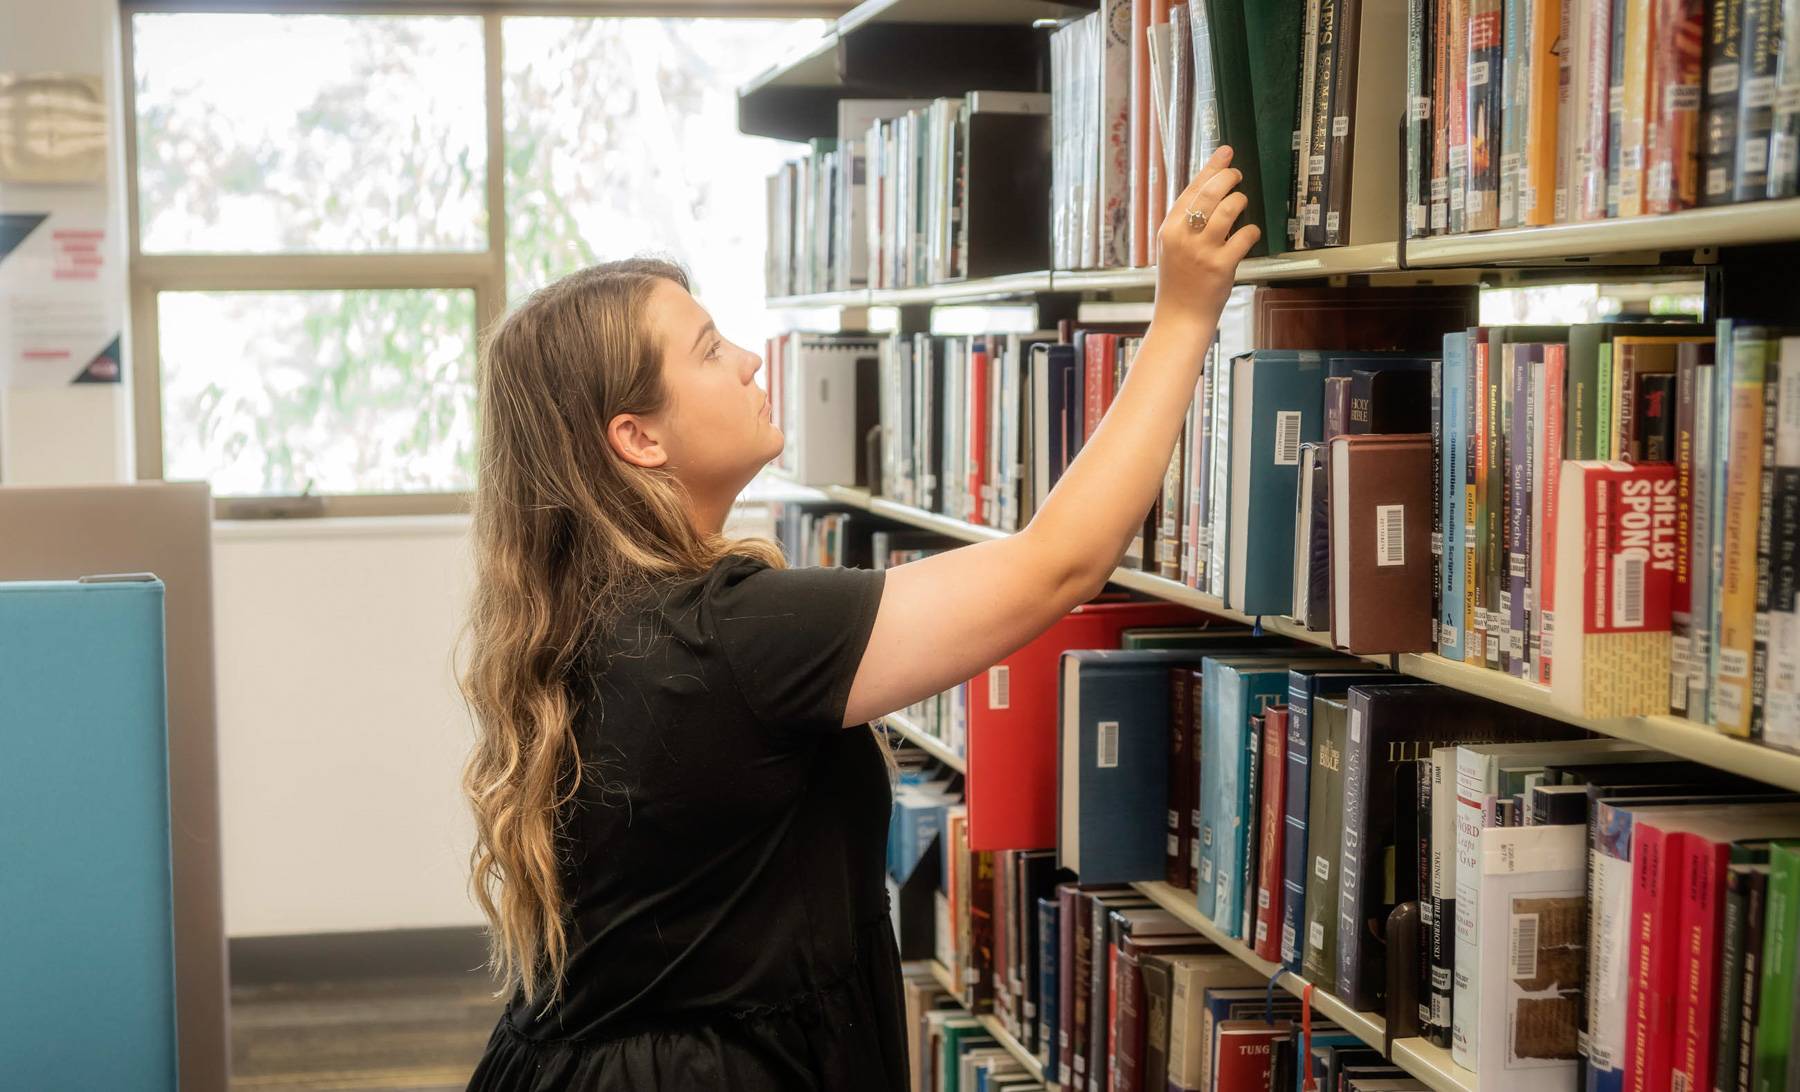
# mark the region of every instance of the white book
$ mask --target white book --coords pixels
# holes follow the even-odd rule
[[[788,468],[799,483],[808,485],[853,484],[856,476],[856,458],[861,440],[856,434],[858,373],[868,362],[878,362],[881,347],[878,339],[793,335],[783,359],[791,358],[791,382],[783,382],[784,424],[791,424],[786,453],[792,459]]]
[[[1363,0],[1356,67],[1355,116],[1342,115],[1331,120],[1334,134],[1339,126],[1350,126],[1349,184],[1344,190],[1350,218],[1338,237],[1345,246],[1398,239],[1401,227],[1399,205],[1390,195],[1402,190],[1400,175],[1400,129],[1394,116],[1394,104],[1404,102],[1407,65],[1407,23],[1406,0]],[[1326,212],[1328,230],[1340,210]]]
[[[1267,982],[1251,968],[1233,956],[1201,953],[1177,953],[1166,957],[1171,967],[1170,1024],[1167,1057],[1169,1089],[1203,1089],[1207,1087],[1210,1041],[1203,1031],[1204,1002],[1207,991],[1218,988],[1255,987]]]
[[[1578,1063],[1576,1013],[1581,997],[1586,934],[1584,857],[1587,830],[1583,825],[1488,828],[1481,831],[1476,853],[1480,926],[1472,961],[1468,1020],[1476,1024],[1479,1047],[1473,1058],[1478,1088],[1551,1087],[1571,1085]],[[1463,1022],[1463,995],[1458,995],[1456,1019]]]
[[[1051,94],[1039,92],[999,91],[971,91],[965,96],[971,113],[1014,114],[1046,116],[1051,113]]]

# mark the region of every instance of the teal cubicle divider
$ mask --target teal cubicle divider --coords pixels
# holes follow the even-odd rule
[[[26,1089],[125,1089],[154,1092],[177,1087],[162,583],[145,577],[94,582],[0,583],[0,1087]]]

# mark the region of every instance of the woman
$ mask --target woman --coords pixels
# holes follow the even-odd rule
[[[515,991],[469,1087],[476,1089],[898,1090],[907,1086],[898,960],[882,883],[890,794],[883,750],[867,722],[965,680],[1024,644],[1102,588],[1158,488],[1238,262],[1258,236],[1253,225],[1231,231],[1245,204],[1222,148],[1163,223],[1154,322],[1107,418],[1025,531],[886,571],[786,570],[773,546],[721,537],[734,497],[783,445],[755,376],[761,360],[722,338],[673,266],[640,260],[578,272],[536,293],[498,326],[487,345],[482,380],[482,466],[475,510],[479,575],[465,688],[479,729],[464,781],[478,822],[474,890],[490,921],[495,966]]]

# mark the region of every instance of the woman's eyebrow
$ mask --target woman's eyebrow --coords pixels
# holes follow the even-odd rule
[[[708,334],[716,332],[716,327],[714,322],[710,321],[701,328],[692,348],[697,349],[702,341],[706,338]]]

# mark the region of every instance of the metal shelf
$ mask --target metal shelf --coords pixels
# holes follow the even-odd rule
[[[928,733],[912,719],[901,714],[891,713],[882,718],[886,726],[902,737],[928,753],[937,760],[959,772],[966,772],[966,762],[963,756],[959,755],[944,741]]]
[[[868,294],[870,304],[876,306],[901,306],[1035,295],[1052,291],[1052,274],[1045,271],[1024,273],[943,283],[935,285],[871,290]]]
[[[1034,1054],[1030,1051],[1006,1028],[999,1018],[991,1014],[978,1014],[977,1018],[983,1028],[1037,1080],[1044,1081],[1044,1075],[1040,1064]]]
[[[851,290],[767,298],[766,307],[771,310],[801,310],[805,309],[866,307],[870,305],[869,292],[864,288]]]
[[[1651,255],[1670,250],[1761,244],[1800,238],[1800,197],[1626,218],[1410,239],[1405,248],[1406,268],[1474,267],[1573,259],[1601,266],[1616,255]]]
[[[1231,954],[1296,997],[1305,999],[1310,982],[1256,956],[1250,947],[1228,935],[1197,909],[1192,892],[1161,882],[1142,882],[1132,885],[1224,951]],[[1395,1041],[1392,1059],[1406,1071],[1439,1092],[1474,1092],[1474,1073],[1452,1064],[1447,1053],[1416,1037]],[[1333,995],[1314,986],[1310,998],[1312,1008],[1376,1050],[1385,1051],[1385,1020],[1377,1014],[1355,1010]]]

